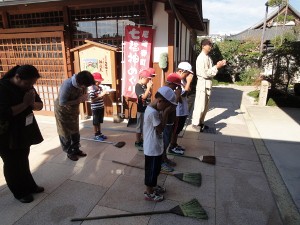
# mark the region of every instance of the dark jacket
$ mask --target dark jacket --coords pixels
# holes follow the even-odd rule
[[[33,116],[33,122],[26,126],[26,117],[31,114],[33,114],[32,108],[29,107],[19,114],[14,116],[13,115],[11,107],[22,103],[24,98],[25,92],[18,87],[13,84],[7,79],[1,79],[0,82],[0,146],[0,151],[2,152],[8,149],[18,149],[27,148],[34,144],[42,143],[43,139],[34,115]],[[37,92],[35,102],[42,102]]]

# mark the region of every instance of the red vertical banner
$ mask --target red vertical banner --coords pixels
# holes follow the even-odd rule
[[[144,69],[148,69],[150,64],[152,46],[154,30],[150,27],[140,27],[127,25],[125,28],[125,33],[124,56],[123,87],[123,95],[127,97],[136,98],[135,91],[135,85],[138,81],[139,77],[138,76],[140,71]]]

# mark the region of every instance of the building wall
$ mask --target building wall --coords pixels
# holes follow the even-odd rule
[[[160,54],[163,53],[168,52],[168,14],[165,12],[164,7],[164,3],[157,2],[153,2],[153,24],[156,28],[155,33],[153,53],[153,60],[154,64],[159,62]]]

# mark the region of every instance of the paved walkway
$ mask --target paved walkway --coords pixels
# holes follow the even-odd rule
[[[177,171],[186,172],[198,172],[202,174],[202,187],[196,187],[181,181],[172,176],[160,175],[159,183],[167,187],[166,200],[160,203],[143,201],[143,170],[116,164],[112,160],[120,161],[143,166],[143,154],[134,147],[134,128],[127,128],[125,123],[105,122],[103,130],[111,141],[126,141],[126,146],[117,149],[114,145],[81,140],[82,149],[88,153],[87,157],[75,162],[69,160],[60,148],[53,117],[36,116],[45,139],[43,143],[33,147],[30,155],[31,169],[38,184],[45,187],[45,192],[34,196],[36,200],[29,204],[22,204],[15,200],[5,184],[2,168],[0,170],[0,225],[21,224],[39,225],[58,224],[80,224],[80,222],[70,222],[70,218],[112,214],[168,209],[196,197],[208,213],[209,220],[197,220],[172,214],[133,217],[103,220],[100,224],[151,225],[175,224],[248,225],[266,225],[299,224],[299,160],[300,145],[299,140],[299,110],[283,110],[275,108],[253,106],[244,94],[254,87],[215,87],[207,119],[208,124],[216,128],[218,134],[196,133],[186,130],[178,142],[187,148],[186,155],[195,156],[214,154],[218,160],[215,166],[206,164],[194,159],[175,157]],[[93,133],[90,120],[81,122],[81,136],[90,138]],[[100,220],[82,222],[82,224],[99,224]]]

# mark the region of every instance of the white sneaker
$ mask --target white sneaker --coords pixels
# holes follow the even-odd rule
[[[200,132],[201,128],[200,126],[194,125],[190,124],[192,125],[187,126],[186,130],[188,131],[199,132]]]
[[[176,146],[177,147],[169,148],[168,152],[172,154],[181,155],[185,154],[184,153],[184,151]]]

